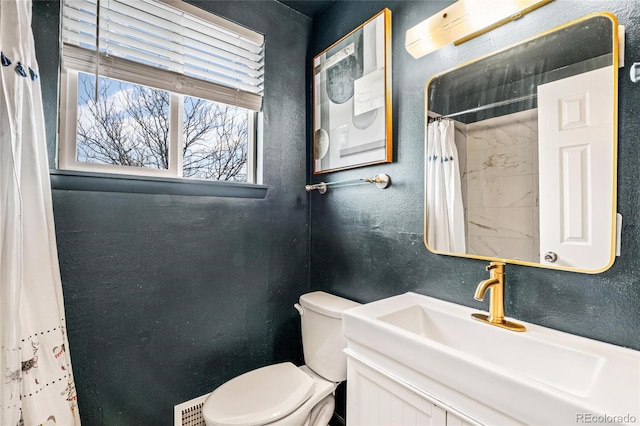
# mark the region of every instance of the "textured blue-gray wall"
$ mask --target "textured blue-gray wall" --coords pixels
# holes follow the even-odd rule
[[[405,31],[448,5],[454,1],[336,1],[314,20],[311,58],[386,6],[392,11],[393,97],[394,140],[396,157],[394,163],[311,177],[315,181],[352,179],[387,172],[394,183],[389,189],[381,190],[368,186],[352,186],[332,190],[325,196],[314,193],[311,198],[311,288],[324,290],[365,302],[409,291],[413,291],[446,300],[487,310],[488,302],[475,302],[472,295],[478,282],[487,277],[484,267],[487,262],[432,254],[423,245],[424,87],[431,76],[461,63],[592,12],[611,10],[627,28],[626,63],[619,77],[619,127],[618,210],[624,217],[622,253],[610,270],[597,276],[520,266],[507,265],[506,312],[508,316],[579,335],[640,350],[640,261],[639,232],[640,176],[638,172],[640,119],[640,86],[629,82],[628,65],[640,59],[640,8],[637,1],[557,0],[530,14],[458,47],[449,46],[418,60],[413,59],[404,48]]]
[[[309,60],[347,33],[387,6],[392,12],[392,79],[394,163],[314,176],[309,172],[312,182],[345,180],[388,173],[394,184],[383,191],[370,186],[353,186],[331,189],[325,196],[314,192],[310,200],[311,219],[310,280],[311,290],[323,290],[362,302],[368,302],[408,291],[412,291],[484,310],[488,310],[488,302],[475,302],[473,295],[477,283],[488,276],[484,269],[487,262],[432,254],[423,245],[424,88],[430,77],[457,65],[592,12],[609,11],[617,15],[619,22],[627,27],[626,62],[619,79],[618,211],[624,215],[622,254],[610,270],[597,276],[512,265],[507,265],[506,314],[519,319],[575,334],[640,350],[640,254],[639,239],[640,175],[637,164],[640,154],[640,147],[637,143],[640,126],[640,85],[633,85],[628,78],[628,66],[640,58],[640,9],[636,0],[557,0],[520,19],[457,47],[449,46],[415,61],[404,49],[405,31],[443,9],[454,1],[340,1],[335,2],[314,19],[312,44]],[[344,387],[339,387],[336,414],[345,416]],[[312,88],[308,85],[308,125],[311,130]],[[307,142],[309,153],[312,145],[309,130]]]
[[[267,100],[265,104],[265,184],[270,186],[266,200],[252,200],[114,193],[54,191],[54,206],[71,349],[83,423],[91,425],[122,425],[171,424],[172,405],[204,393],[238,373],[285,358],[301,363],[298,317],[290,306],[309,286],[366,302],[411,290],[486,310],[486,304],[471,299],[476,283],[486,277],[485,262],[430,254],[422,243],[424,87],[430,75],[592,11],[611,10],[627,28],[627,66],[640,57],[640,12],[633,1],[559,0],[517,21],[457,48],[447,48],[416,61],[404,50],[404,31],[448,5],[452,1],[339,1],[314,20],[310,42],[311,21],[270,0],[258,1],[207,1],[193,2],[267,34]],[[383,192],[370,186],[339,188],[324,196],[311,194],[311,212],[302,185],[309,174],[310,94],[309,59],[384,7],[393,11],[393,83],[395,163],[312,177],[315,181],[349,179],[384,172],[391,174],[394,185]],[[640,87],[629,82],[625,67],[620,76],[619,210],[625,217],[623,255],[608,272],[593,276],[508,265],[507,314],[515,318],[640,350],[640,269],[637,212],[640,205],[640,178],[636,165],[640,149],[635,142],[640,129]],[[58,1],[34,1],[34,26],[43,90],[50,155],[54,155],[57,114]],[[309,215],[312,231],[308,239]]]
[[[258,1],[193,1],[200,6],[258,31],[266,35],[266,72],[264,114],[264,184],[270,186],[265,200],[53,190],[53,202],[71,353],[82,421],[86,425],[172,425],[174,405],[208,392],[225,381],[248,370],[279,361],[302,362],[298,313],[292,307],[301,293],[308,291],[308,207],[305,180],[305,68],[312,21],[272,0]],[[35,1],[33,23],[42,84],[50,155],[56,154],[57,89],[59,5],[57,1]]]

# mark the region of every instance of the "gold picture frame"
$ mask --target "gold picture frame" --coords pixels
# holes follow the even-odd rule
[[[386,8],[377,14],[313,58],[313,156],[314,174],[319,174],[392,161],[391,55],[391,11]]]

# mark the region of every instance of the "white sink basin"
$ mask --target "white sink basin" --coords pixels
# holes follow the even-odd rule
[[[529,424],[576,424],[579,414],[620,416],[640,421],[640,352],[518,321],[528,328],[524,333],[513,332],[473,320],[470,315],[478,310],[413,293],[407,293],[361,306],[344,312],[343,327],[350,346],[362,346],[372,354],[379,354],[385,369],[393,371],[404,380],[428,394],[436,392],[435,398],[451,406],[468,406],[470,410],[479,405],[485,405],[502,413],[508,418]],[[477,422],[496,422],[495,418],[479,416]],[[453,398],[459,392],[464,398]]]
[[[542,339],[534,339],[516,335],[512,332],[496,332],[486,329],[488,325],[480,322],[469,320],[468,316],[462,317],[424,305],[414,305],[378,318],[380,320],[466,354],[472,355],[485,362],[494,363],[505,369],[514,373],[519,373],[577,395],[587,395],[604,361],[603,357],[596,354],[577,350],[565,345],[561,346],[550,340]]]

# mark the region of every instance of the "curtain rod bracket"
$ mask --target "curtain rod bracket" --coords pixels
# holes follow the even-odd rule
[[[372,178],[365,178],[364,181],[368,183],[375,183],[377,187],[381,189],[385,189],[391,185],[391,180],[389,175],[385,174],[379,174]]]
[[[317,184],[307,185],[306,184],[305,189],[308,193],[309,192],[317,189],[320,194],[325,194],[327,191],[327,184],[323,182],[321,182]]]

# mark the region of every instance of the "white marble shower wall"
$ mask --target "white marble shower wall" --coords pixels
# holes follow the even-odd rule
[[[468,212],[467,201],[468,197],[467,160],[468,151],[467,142],[467,125],[457,121],[453,124],[455,129],[454,136],[454,141],[458,153],[458,157],[461,182],[461,190],[464,209],[464,222],[468,225]]]
[[[467,213],[467,250],[469,254],[474,254],[527,261],[539,262],[538,201],[538,151],[537,108],[473,123],[467,125]]]

